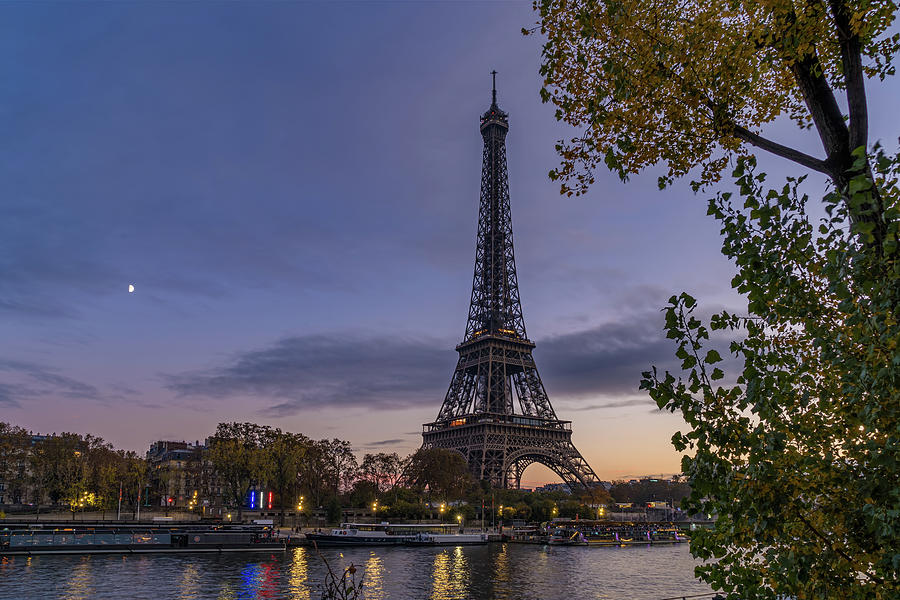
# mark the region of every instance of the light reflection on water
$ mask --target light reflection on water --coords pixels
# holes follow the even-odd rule
[[[366,600],[455,600],[460,599],[523,600],[537,598],[591,598],[607,600],[650,600],[709,592],[709,588],[693,580],[694,562],[686,546],[611,548],[543,547],[536,545],[492,544],[488,546],[447,548],[358,548],[321,550],[338,576],[352,562],[364,574]],[[261,600],[269,598],[304,600],[318,599],[326,570],[322,558],[311,549],[299,548],[289,552],[265,553],[238,553],[66,556],[11,557],[0,560],[0,600],[43,598],[108,600],[124,598],[147,600],[178,598],[185,600]]]
[[[432,582],[433,582],[431,600],[451,600],[455,598],[467,598],[468,586],[471,580],[468,568],[467,560],[462,547],[455,547],[442,550],[434,556]]]
[[[510,569],[508,551],[508,545],[504,544],[499,552],[494,555],[493,568],[493,574],[492,583],[499,589],[505,589],[509,583],[510,575],[509,571]]]
[[[196,564],[191,563],[186,565],[179,579],[180,588],[178,598],[181,600],[193,600],[199,597],[201,589],[200,587],[199,572]]]
[[[382,600],[387,598],[384,586],[385,569],[383,560],[376,551],[372,550],[368,559],[366,560],[363,571],[365,595],[367,600]],[[361,574],[357,573],[358,577]]]
[[[67,600],[80,600],[94,597],[94,590],[92,584],[93,572],[91,568],[91,555],[80,557],[80,562],[74,566],[68,578],[68,588],[63,596]]]
[[[310,600],[310,591],[308,585],[308,571],[307,556],[308,552],[306,548],[297,548],[293,550],[290,565],[288,587],[289,597],[294,600]]]

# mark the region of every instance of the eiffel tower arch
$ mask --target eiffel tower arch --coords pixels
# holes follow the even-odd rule
[[[484,142],[475,266],[471,299],[464,339],[457,347],[459,359],[437,419],[423,426],[423,448],[443,448],[458,451],[464,456],[473,475],[501,487],[520,487],[523,470],[533,463],[540,463],[554,471],[571,488],[588,488],[598,483],[598,478],[571,441],[571,422],[558,419],[552,407],[532,356],[535,345],[526,335],[515,266],[505,141],[509,128],[508,115],[499,108],[494,82],[491,107],[481,116],[480,129]]]

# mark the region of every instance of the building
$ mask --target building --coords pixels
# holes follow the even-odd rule
[[[209,471],[205,467],[205,452],[208,447],[197,442],[191,443],[183,441],[158,441],[151,444],[146,456],[149,470],[151,498],[157,505],[169,508],[202,509],[200,497],[206,496],[205,491],[208,486]]]

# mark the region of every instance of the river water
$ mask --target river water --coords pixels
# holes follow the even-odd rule
[[[709,588],[692,577],[696,563],[685,544],[671,546],[597,547],[543,547],[538,545],[492,544],[486,546],[429,548],[372,548],[328,549],[321,552],[335,571],[354,563],[364,575],[366,600],[549,599],[657,600],[710,592]],[[317,598],[326,570],[322,559],[312,548],[296,548],[287,552],[261,553],[39,556],[0,558],[0,599],[40,598],[81,599],[289,599],[304,600]]]

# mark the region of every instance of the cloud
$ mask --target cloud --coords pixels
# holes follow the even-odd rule
[[[638,390],[641,372],[646,370],[653,364],[666,365],[671,363],[674,351],[672,341],[665,338],[662,330],[663,318],[658,311],[647,312],[620,321],[605,323],[586,330],[539,340],[535,352],[535,358],[543,375],[552,401],[553,396],[583,397],[597,395],[608,396],[626,394],[632,395]]]
[[[664,318],[659,310],[647,310],[624,315],[621,319],[578,332],[548,338],[537,342],[535,357],[552,402],[554,397],[574,398],[633,396],[638,393],[642,373],[655,366],[662,372],[668,370],[678,375],[680,362],[674,356],[676,347],[673,340],[666,338],[663,330]],[[727,351],[726,334],[712,332],[711,340],[705,344],[710,347],[717,347],[725,360],[719,367],[727,371],[737,363]],[[619,400],[609,404],[598,404],[574,410],[594,410],[638,405],[644,401],[632,398]],[[707,321],[709,314],[704,312],[697,317]]]
[[[305,409],[335,406],[366,406],[382,409],[398,409],[417,406],[441,397],[455,363],[451,343],[444,340],[319,334],[283,338],[267,348],[237,354],[227,365],[207,370],[165,376],[167,387],[182,396],[254,396],[284,400],[260,410],[263,415],[276,417],[295,414]]]
[[[299,413],[303,410],[333,407],[367,407],[375,409],[405,409],[431,403],[436,412],[457,360],[449,340],[344,334],[316,334],[283,338],[264,348],[237,353],[226,364],[199,371],[163,375],[166,387],[181,396],[260,398],[277,401],[263,407],[258,413],[270,417],[282,417]],[[636,398],[641,373],[655,363],[663,369],[674,367],[674,346],[662,332],[663,316],[656,310],[626,316],[621,320],[581,331],[537,341],[536,360],[553,403],[557,400],[595,398],[593,403],[568,410],[600,410],[652,404],[647,398]]]
[[[597,404],[567,408],[568,411],[587,411],[602,410],[614,408],[621,408],[637,406],[647,406],[655,404],[648,397],[646,398],[634,399],[608,402]]]
[[[61,374],[57,369],[28,362],[9,359],[0,359],[0,372],[5,372],[23,380],[28,383],[0,383],[0,403],[15,406],[20,404],[17,399],[47,396],[60,396],[73,399],[104,400],[103,395],[95,386]]]
[[[0,406],[5,406],[13,408],[17,408],[21,406],[20,402],[15,398],[20,398],[32,395],[32,391],[23,386],[14,384],[0,383]]]
[[[391,446],[399,444],[406,443],[407,440],[401,439],[388,439],[386,440],[381,440],[364,444],[363,447],[368,448],[386,446]]]

